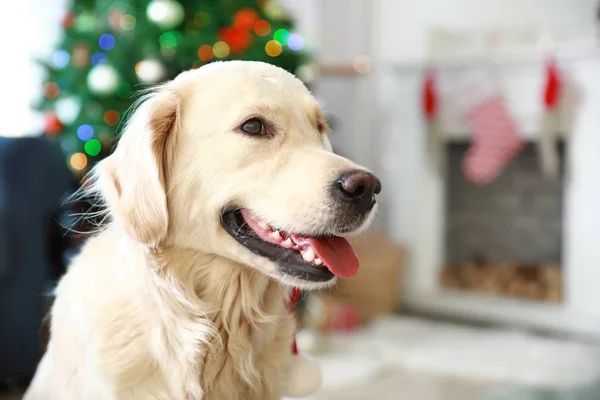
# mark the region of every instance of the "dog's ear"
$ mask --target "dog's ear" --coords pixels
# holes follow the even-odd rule
[[[174,132],[177,128],[180,115],[180,106],[178,96],[166,89],[162,89],[146,99],[135,111],[126,127],[114,153],[99,165],[99,183],[104,197],[108,204],[110,212],[117,223],[121,225],[134,240],[149,246],[157,247],[167,234],[169,220],[167,205],[166,186],[168,164],[171,159],[170,152],[173,146]]]

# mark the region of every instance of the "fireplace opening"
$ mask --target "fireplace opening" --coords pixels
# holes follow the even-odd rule
[[[563,297],[562,258],[564,180],[562,171],[560,178],[552,179],[543,176],[539,167],[538,154],[535,144],[529,143],[494,182],[482,187],[473,185],[463,175],[462,162],[469,143],[446,143],[446,187],[445,262],[439,275],[442,288],[482,293],[497,296],[549,302],[561,302]],[[564,165],[564,144],[560,144],[561,165]]]

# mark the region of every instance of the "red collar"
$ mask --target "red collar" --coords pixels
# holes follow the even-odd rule
[[[290,312],[293,314],[295,310],[296,303],[298,302],[300,294],[300,289],[294,287],[291,292],[290,301]],[[294,332],[292,351],[293,354],[298,354],[298,352],[296,340],[296,335]]]

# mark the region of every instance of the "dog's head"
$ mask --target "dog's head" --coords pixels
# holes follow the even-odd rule
[[[327,136],[327,126],[318,104],[303,84],[288,72],[265,63],[232,61],[212,64],[182,74],[149,94],[134,112],[114,153],[98,166],[99,183],[115,221],[135,240],[147,246],[172,246],[197,250],[228,258],[256,269],[283,282],[306,288],[318,288],[334,281],[335,276],[348,277],[357,273],[358,261],[350,244],[340,236],[358,232],[369,224],[376,209],[375,195],[380,192],[380,183],[372,173],[344,158],[333,154]]]

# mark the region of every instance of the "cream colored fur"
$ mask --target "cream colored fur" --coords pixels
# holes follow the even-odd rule
[[[114,153],[96,167],[89,192],[104,200],[111,223],[101,232],[89,239],[56,289],[57,297],[51,313],[51,341],[27,394],[25,400],[194,400],[272,400],[297,390],[298,384],[291,347],[295,324],[287,309],[290,283],[310,290],[326,286],[283,276],[274,263],[247,250],[226,233],[220,223],[220,213],[228,205],[244,206],[266,221],[288,231],[336,233],[330,209],[328,186],[342,172],[359,166],[334,154],[322,130],[323,120],[316,102],[301,82],[283,70],[263,63],[228,62],[212,64],[183,74],[148,94],[134,113]],[[272,139],[247,137],[237,130],[246,119],[259,115],[277,127]]]

